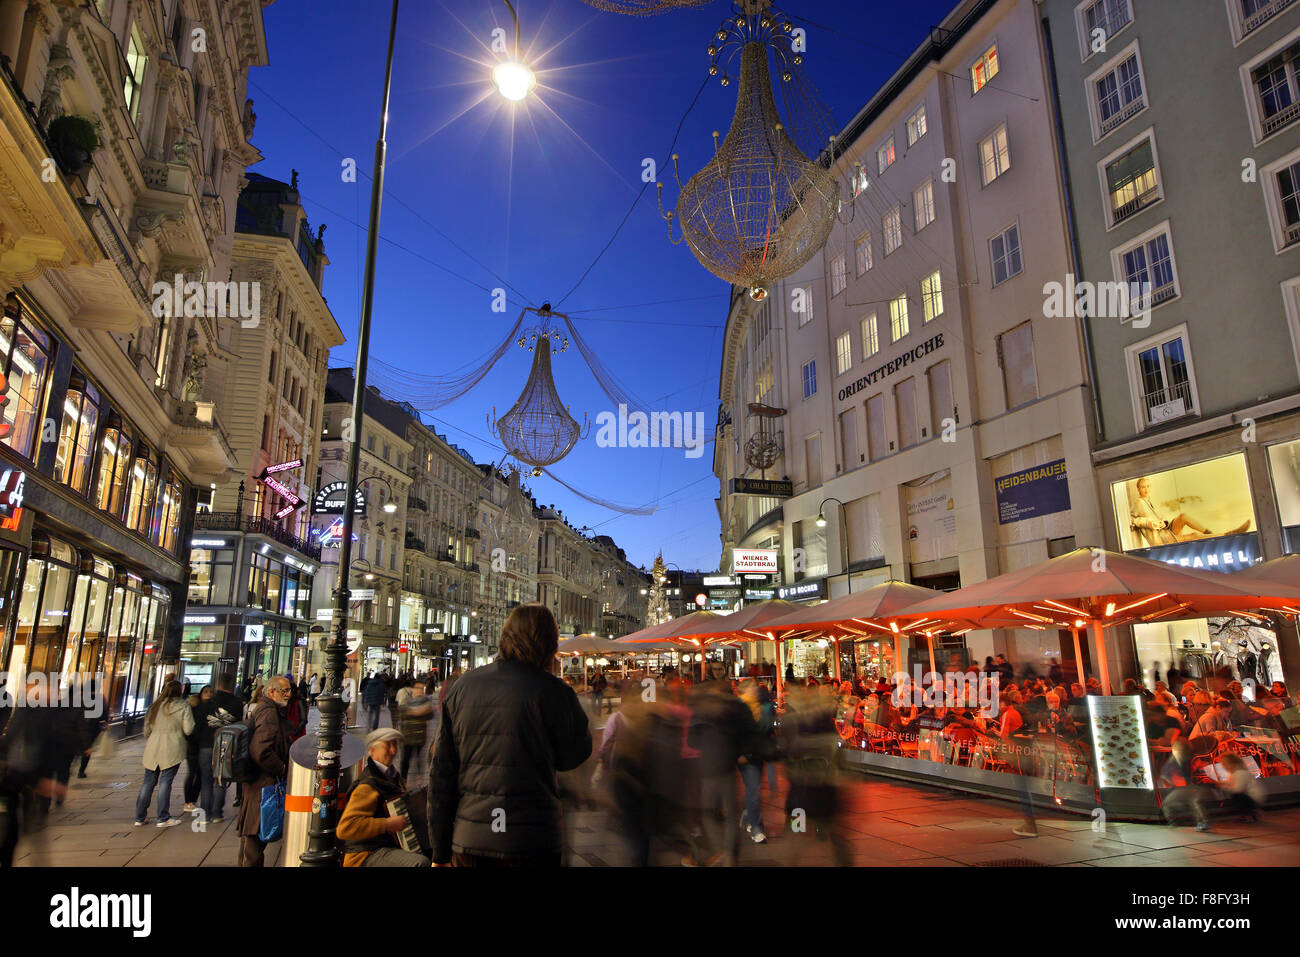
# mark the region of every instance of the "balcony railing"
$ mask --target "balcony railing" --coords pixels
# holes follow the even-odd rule
[[[481,538],[479,530],[469,525],[465,530],[465,537],[468,539],[472,539],[476,540]]]
[[[1263,119],[1262,128],[1265,136],[1272,134],[1293,122],[1300,116],[1300,99],[1285,108]]]
[[[1273,17],[1291,5],[1295,0],[1272,0],[1274,1],[1260,8],[1248,17],[1244,18],[1242,29],[1243,37],[1257,29]]]
[[[1286,226],[1284,230],[1284,246],[1288,247],[1300,241],[1300,223],[1294,223]]]
[[[1144,96],[1135,100],[1126,107],[1102,122],[1100,126],[1100,133],[1104,136],[1134,116],[1147,106]]]
[[[425,545],[424,541],[413,536],[408,536],[405,540],[405,548],[409,550],[425,551]]]
[[[408,500],[407,504],[408,510],[413,509],[428,512],[428,505],[426,501],[413,495],[408,495]]]
[[[195,517],[195,529],[205,529],[219,531],[241,531],[254,534],[261,534],[318,561],[321,557],[321,548],[286,531],[272,520],[264,517],[241,517],[238,512],[200,512]]]
[[[1153,186],[1132,200],[1116,208],[1113,215],[1114,223],[1117,224],[1134,215],[1153,203],[1160,197],[1158,187]]]

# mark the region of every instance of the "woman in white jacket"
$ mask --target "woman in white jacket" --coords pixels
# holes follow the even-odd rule
[[[148,711],[144,727],[146,742],[143,757],[145,775],[136,803],[135,826],[143,826],[147,821],[147,811],[155,786],[159,788],[157,807],[157,827],[162,828],[180,824],[182,819],[170,817],[171,787],[180,764],[185,760],[187,751],[187,736],[194,730],[195,724],[192,710],[181,694],[182,688],[178,681],[171,679],[165,683],[159,696]]]

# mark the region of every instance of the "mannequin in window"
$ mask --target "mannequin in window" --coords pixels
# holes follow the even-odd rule
[[[1215,533],[1183,512],[1170,519],[1163,517],[1160,506],[1151,500],[1151,484],[1148,478],[1143,477],[1136,481],[1136,500],[1130,491],[1131,511],[1131,527],[1148,547],[1172,544],[1207,537],[1213,537]],[[1248,519],[1239,526],[1220,534],[1228,535],[1243,533],[1249,529],[1252,522]],[[1165,508],[1180,506],[1189,499],[1179,498],[1163,504]]]

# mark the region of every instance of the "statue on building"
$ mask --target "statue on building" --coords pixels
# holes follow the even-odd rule
[[[199,350],[199,334],[192,327],[187,334],[185,359],[182,374],[182,400],[188,402],[197,402],[202,396],[204,373],[207,362],[206,355]]]
[[[254,99],[246,98],[241,119],[245,138],[251,140],[253,135],[255,125],[257,116],[253,109],[254,103]]]

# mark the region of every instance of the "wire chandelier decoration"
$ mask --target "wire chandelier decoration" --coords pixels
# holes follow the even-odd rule
[[[793,24],[759,0],[746,0],[744,8],[733,6],[733,16],[723,22],[709,46],[710,73],[728,87],[739,59],[736,108],[729,131],[721,141],[714,132],[715,156],[682,186],[677,153],[671,156],[679,191],[675,209],[665,212],[659,183],[660,215],[667,221],[670,241],[686,243],[704,267],[728,283],[748,289],[757,302],[765,298],[772,283],[790,275],[809,261],[825,245],[841,207],[840,185],[829,167],[829,157],[812,144],[829,128],[829,115],[801,69],[802,57]],[[782,105],[794,126],[784,123],[773,94],[769,58],[774,62],[782,82]],[[679,223],[680,238],[673,235],[673,221]],[[804,147],[819,157],[811,160]]]

